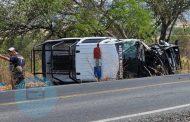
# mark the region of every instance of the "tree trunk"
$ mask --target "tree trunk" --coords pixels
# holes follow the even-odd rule
[[[159,41],[160,40],[164,40],[165,42],[167,32],[168,26],[167,24],[162,23],[161,28],[161,32]]]
[[[119,32],[119,36],[120,34],[122,38],[127,38],[127,36],[124,30],[124,29],[121,24],[115,24],[115,26],[118,32]]]
[[[176,22],[178,17],[176,17],[173,22],[171,26],[169,34],[166,41],[169,42],[171,35],[171,33]]]

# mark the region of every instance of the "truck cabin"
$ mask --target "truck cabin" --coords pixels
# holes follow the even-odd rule
[[[124,78],[141,77],[145,76],[146,74],[146,72],[141,70],[145,69],[144,68],[145,60],[145,49],[146,49],[143,42],[141,41],[143,40],[137,39],[121,39],[119,40],[123,41],[123,60]]]

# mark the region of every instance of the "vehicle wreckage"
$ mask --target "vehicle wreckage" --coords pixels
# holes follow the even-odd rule
[[[108,37],[86,37],[84,38],[65,38],[54,40],[48,40],[40,44],[35,46],[32,51],[32,71],[35,76],[41,75],[47,78],[57,84],[77,83],[93,81],[99,81],[114,80],[132,78],[154,76],[173,74],[181,67],[180,60],[180,54],[178,45],[171,44],[164,42],[160,44],[146,45],[142,40],[138,39],[119,39]]]
[[[125,77],[123,78],[135,77],[139,77],[156,76],[167,75],[177,73],[175,72],[181,68],[180,55],[179,49],[178,45],[170,44],[166,42],[162,42],[161,44],[156,44],[158,43],[149,46],[147,45],[142,41],[129,41],[127,44],[129,45],[127,50],[124,50],[124,67]]]

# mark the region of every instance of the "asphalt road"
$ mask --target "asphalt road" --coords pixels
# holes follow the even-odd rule
[[[155,77],[116,81],[110,81],[95,83],[73,84],[71,85],[32,89],[3,92],[0,93],[0,121],[5,122],[25,122],[29,121],[52,122],[75,122],[104,121],[126,121],[132,117],[136,117],[163,112],[176,110],[190,107],[190,74],[184,75],[167,76],[159,77]]]

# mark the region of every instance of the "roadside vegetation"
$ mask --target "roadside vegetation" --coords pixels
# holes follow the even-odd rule
[[[48,39],[55,39],[68,37],[101,36],[110,36],[118,38],[137,38],[144,39],[146,43],[150,44],[163,40],[173,42],[178,39],[181,51],[182,69],[183,70],[178,72],[189,72],[190,68],[190,46],[190,27],[186,26],[176,27],[176,22],[180,22],[186,24],[187,21],[184,15],[190,10],[190,0],[149,0],[73,0],[24,0],[0,0],[0,53],[6,54],[8,47],[14,47],[26,58],[26,64],[25,71],[27,76],[31,76],[31,66],[30,62],[31,58],[31,51],[34,45],[38,44]],[[8,69],[8,64],[1,60],[0,61],[0,82],[3,81],[10,85],[10,77]]]
[[[178,26],[178,28],[174,28],[173,31],[173,35],[171,36],[171,40],[178,40],[179,42],[180,51],[181,57],[181,61],[182,67],[181,71],[178,72],[183,73],[190,73],[190,50],[189,52],[190,48],[190,27],[179,28]]]

